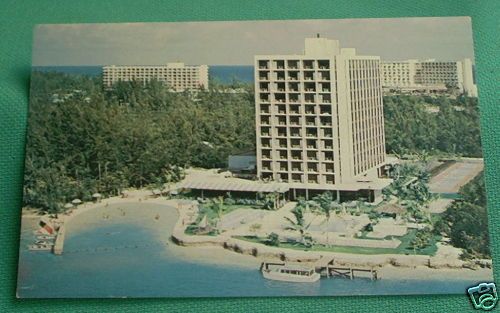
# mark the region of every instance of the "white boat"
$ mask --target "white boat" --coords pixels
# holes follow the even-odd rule
[[[314,268],[302,266],[295,265],[275,264],[263,263],[261,270],[264,278],[272,280],[291,282],[310,283],[317,282],[320,278],[320,274],[315,272]],[[268,266],[272,264],[272,267]]]

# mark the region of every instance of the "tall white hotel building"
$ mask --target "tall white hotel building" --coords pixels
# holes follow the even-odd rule
[[[287,183],[294,195],[309,197],[313,193],[329,190],[339,193],[358,195],[365,193],[371,202],[380,199],[380,190],[389,184],[391,180],[379,178],[386,161],[381,78],[380,73],[380,56],[358,56],[353,48],[340,48],[338,41],[324,38],[306,38],[304,54],[280,55],[255,55],[255,63],[257,176],[262,180]]]
[[[123,66],[109,65],[103,67],[103,82],[104,88],[109,89],[116,83],[120,81],[138,81],[144,84],[154,79],[167,85],[174,91],[178,92],[187,91],[194,91],[208,88],[208,65],[193,65],[189,66],[179,62],[162,65],[149,66],[143,65],[121,65]]]

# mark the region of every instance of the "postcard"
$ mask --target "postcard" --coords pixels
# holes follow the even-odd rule
[[[374,19],[39,25],[34,28],[33,59],[27,139],[17,295],[21,298],[188,297],[319,296],[469,293],[479,307],[487,292],[489,301],[495,300],[490,252],[471,20],[467,17]]]

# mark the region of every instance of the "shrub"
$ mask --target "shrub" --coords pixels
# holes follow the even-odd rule
[[[279,235],[273,232],[268,236],[266,243],[271,246],[279,246],[280,242]]]
[[[236,201],[232,198],[228,198],[230,197],[224,199],[224,204],[227,205],[232,205],[236,204]]]

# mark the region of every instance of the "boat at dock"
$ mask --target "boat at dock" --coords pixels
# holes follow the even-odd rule
[[[314,267],[308,267],[300,265],[293,265],[282,263],[270,263],[264,262],[261,266],[261,271],[264,278],[272,280],[291,282],[310,283],[317,282],[320,278],[320,274],[315,272]]]

